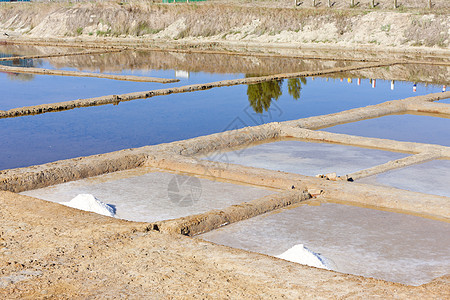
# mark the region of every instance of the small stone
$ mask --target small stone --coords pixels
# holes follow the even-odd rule
[[[335,181],[337,180],[337,175],[334,171],[333,173],[329,173],[325,175],[327,179]]]
[[[318,189],[308,189],[308,193],[313,197],[316,197],[320,195],[323,191],[324,190]]]

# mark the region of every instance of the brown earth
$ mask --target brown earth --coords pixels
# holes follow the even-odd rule
[[[414,287],[318,269],[291,263],[271,257],[217,245],[183,236],[169,235],[146,230],[146,224],[128,222],[76,210],[56,204],[6,192],[0,192],[1,221],[0,252],[0,297],[7,299],[139,298],[163,299],[184,298],[231,298],[235,299],[286,298],[366,298],[371,297],[421,299],[437,298],[444,299],[450,297],[450,277],[446,276],[422,286]]]
[[[354,9],[344,9],[346,1],[336,1],[337,8],[344,3],[340,9],[302,7],[294,9],[292,2],[283,2],[274,6],[273,1],[249,2],[242,4],[235,2],[220,1],[174,5],[137,1],[123,3],[111,2],[79,3],[75,5],[62,3],[34,3],[27,5],[11,5],[3,4],[0,8],[0,30],[9,34],[11,38],[17,37],[38,38],[73,38],[93,41],[99,38],[117,38],[122,41],[131,39],[136,43],[172,42],[195,43],[211,42],[234,45],[267,44],[278,47],[315,47],[320,46],[329,48],[335,46],[353,48],[363,46],[367,49],[388,47],[396,51],[408,49],[421,50],[448,50],[450,44],[449,31],[449,2],[445,0],[434,0],[435,5],[432,10],[420,8],[424,4],[416,0],[408,0],[400,1],[401,9],[393,10],[387,8],[388,0],[379,0],[380,5],[375,9],[368,9],[361,6]]]

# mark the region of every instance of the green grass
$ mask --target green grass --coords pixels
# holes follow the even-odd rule
[[[382,30],[380,31],[389,32],[390,32],[391,28],[391,24],[385,24],[387,25],[382,25],[380,29]]]
[[[97,30],[96,33],[97,36],[110,36],[112,31],[110,30],[112,29],[109,29],[106,31]]]

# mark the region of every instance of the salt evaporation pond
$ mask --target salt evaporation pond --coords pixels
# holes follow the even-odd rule
[[[165,84],[149,82],[141,82],[123,81],[100,78],[22,74],[0,73],[0,110],[8,110],[13,108],[74,100],[87,98],[154,90],[186,85],[211,82],[246,77],[241,73],[229,74],[208,73],[200,72],[188,72],[189,77],[179,77],[176,70],[154,70],[150,71],[136,70],[136,72],[121,72],[121,74],[128,74],[138,76],[149,76],[163,78],[172,78],[179,79],[179,82]],[[389,81],[380,81],[376,89],[371,88],[369,80],[362,80],[361,86],[333,80],[327,82],[325,78],[308,79],[309,85],[297,80],[295,85],[298,90],[290,94],[287,80],[284,89],[278,83],[265,83],[259,84],[259,88],[253,84],[248,90],[245,86],[245,94],[241,92],[239,96],[245,104],[248,97],[255,96],[252,100],[252,106],[256,112],[262,114],[273,103],[272,111],[284,111],[290,109],[289,105],[281,108],[277,99],[286,97],[302,103],[306,101],[314,101],[316,106],[312,115],[316,115],[334,112],[336,111],[327,112],[322,110],[329,102],[333,102],[332,106],[336,106],[338,102],[343,102],[342,106],[346,109],[375,104],[390,100],[405,98],[413,94],[409,87],[401,85],[394,91],[389,90]],[[430,86],[413,95],[422,95],[439,91],[439,86]],[[226,101],[229,97],[222,91],[213,101]],[[267,93],[263,96],[258,90],[263,90]],[[345,107],[347,105],[353,102],[352,106]]]
[[[412,285],[420,285],[447,274],[450,268],[450,224],[438,221],[415,216],[352,206],[330,203],[324,203],[319,206],[300,205],[294,208],[284,209],[225,226],[221,228],[198,236],[198,237],[215,243],[269,255],[276,256],[297,245],[301,244],[330,261],[333,269],[339,272],[359,275]]]
[[[356,81],[321,78],[305,78],[263,83],[257,85],[216,88],[211,90],[157,97],[112,105],[76,109],[69,111],[1,120],[0,133],[2,137],[0,164],[0,170],[4,169],[29,166],[58,160],[180,140],[223,131],[277,121],[283,121],[330,113],[406,97],[440,91],[440,86],[418,84],[417,93],[412,92],[412,83],[398,81],[392,91],[390,81],[377,80],[376,89],[372,87],[369,79],[362,79],[359,86]],[[0,73],[0,110],[35,104],[41,104],[87,97],[117,94],[198,83],[266,74],[275,67],[278,72],[324,69],[349,64],[329,61],[280,59],[247,57],[229,59],[220,55],[196,55],[177,53],[146,53],[126,51],[121,53],[83,55],[32,60],[33,64],[38,67],[173,78],[177,76],[182,81],[172,84],[124,82],[104,79]],[[60,52],[51,48],[37,47],[13,46],[0,46],[0,51],[15,52],[27,55]]]
[[[306,85],[299,80],[298,93],[290,92],[288,82],[268,84],[270,93],[261,98],[256,96],[258,90],[268,88],[263,85],[223,87],[204,91],[156,97],[145,100],[138,100],[111,105],[75,109],[67,111],[15,118],[2,119],[0,128],[1,144],[0,170],[4,169],[29,166],[63,159],[96,154],[129,148],[175,141],[240,128],[278,121],[284,121],[337,112],[349,109],[409,96],[412,92],[408,89],[391,91],[388,81],[379,83],[376,90],[371,87],[368,80],[363,80],[361,86],[322,78],[306,78]],[[0,102],[14,107],[14,97],[2,98]],[[117,81],[110,80],[113,86]],[[42,98],[42,94],[35,97]]]
[[[382,102],[442,91],[442,86],[417,84],[417,92],[413,92],[413,82],[396,82],[394,91],[389,80],[377,80],[375,89],[369,79],[347,79],[307,78],[245,86],[224,87],[206,91],[158,97],[105,106],[84,108],[69,111],[1,120],[0,169],[28,166],[57,160],[179,140],[244,127],[332,113]],[[447,273],[450,268],[449,224],[408,215],[329,203],[318,206],[300,206],[260,216],[221,228],[200,236],[217,243],[290,259],[300,256],[315,264],[318,258],[325,266],[341,272],[356,274],[416,285],[422,284]],[[185,216],[252,200],[273,193],[271,190],[140,168],[96,177],[22,193],[55,202],[67,202],[81,194],[91,194],[110,206],[119,218],[147,222]],[[156,66],[136,65],[133,60],[125,60],[129,68],[122,66],[123,53],[71,57],[70,61],[60,58],[33,61],[34,67],[169,78],[177,77],[182,81],[172,84],[123,82],[105,79],[66,77],[0,73],[0,110],[23,106],[63,101],[96,96],[125,93],[266,74],[265,70],[253,71],[214,71],[201,67],[190,69],[169,66],[155,57]],[[257,164],[262,158],[265,168],[278,169],[310,175],[329,172],[348,173],[404,156],[404,154],[345,146],[332,145],[327,149],[318,149],[316,144],[300,153],[292,146],[274,147],[274,143],[266,150],[269,155],[261,157],[261,148],[247,157],[239,155],[235,157]],[[448,140],[447,119],[414,119],[416,128],[411,126],[412,120],[395,120],[387,123],[386,128],[408,128],[393,137],[413,136],[443,144]],[[396,185],[389,172],[376,178],[376,184]],[[407,185],[417,188],[413,174],[419,171],[415,169],[404,174]],[[180,61],[190,59],[189,55],[170,53]],[[302,172],[297,170],[298,158],[312,154],[303,160]],[[442,180],[435,185],[425,187],[437,189],[441,194]],[[360,132],[363,136],[374,127],[364,126]],[[308,67],[299,70],[325,69],[325,65],[315,68]],[[109,62],[113,62],[114,68],[103,68]],[[327,67],[335,67],[334,63],[327,62]],[[327,170],[331,161],[336,166]],[[402,168],[391,172],[405,172]],[[430,164],[428,168],[440,169]]]
[[[24,74],[9,74],[0,72],[0,110],[8,110],[13,108],[74,100],[87,98],[138,92],[147,91],[185,85],[230,79],[241,78],[242,74],[215,74],[193,73],[187,78],[180,80],[180,82],[164,84],[151,82],[138,82],[114,80],[101,78],[59,76]],[[153,77],[166,78],[175,78],[175,71],[171,71],[162,71],[154,72]],[[132,74],[138,77],[139,74]]]
[[[340,176],[385,163],[389,161],[409,156],[407,154],[371,149],[343,145],[324,143],[317,143],[291,140],[289,141],[280,141],[252,146],[250,147],[229,152],[225,152],[220,155],[205,157],[206,159],[248,166],[312,176],[336,172]]]
[[[249,186],[217,181],[196,177],[164,172],[149,168],[139,168],[131,170],[122,171],[29,191],[23,192],[22,194],[35,197],[54,202],[68,202],[81,194],[90,194],[102,202],[114,208],[116,217],[133,221],[151,222],[182,217],[205,212],[215,209],[221,209],[233,205],[263,197],[274,193],[273,191]]]
[[[412,191],[443,196],[450,197],[450,160],[436,160],[393,170],[358,180],[358,182],[379,185],[389,186]]]
[[[395,140],[400,141],[436,144],[446,146],[450,146],[450,119],[433,116],[405,114],[399,115],[391,115],[350,123],[338,125],[322,129],[324,131],[369,137]]]

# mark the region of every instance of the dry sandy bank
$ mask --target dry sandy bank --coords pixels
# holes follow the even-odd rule
[[[55,204],[7,192],[0,192],[1,219],[0,254],[1,274],[0,279],[0,294],[4,299],[17,298],[35,299],[64,298],[101,298],[110,297],[143,298],[237,298],[241,299],[264,298],[363,298],[371,297],[420,299],[418,298],[448,298],[450,294],[448,276],[419,287],[411,287],[379,280],[337,273],[290,263],[275,258],[216,245],[182,236],[173,236],[145,230],[147,224],[127,222],[90,213],[82,212]]]
[[[306,6],[296,8],[286,5],[275,7],[266,1],[243,5],[227,1],[216,1],[197,4],[167,5],[159,3],[137,2],[118,3],[114,2],[66,4],[34,3],[27,5],[0,5],[0,32],[8,33],[2,39],[14,38],[65,39],[89,41],[110,41],[116,43],[130,43],[136,45],[149,45],[165,43],[194,47],[217,46],[251,47],[264,45],[269,51],[279,48],[304,48],[331,49],[364,50],[443,53],[448,55],[450,43],[450,8],[447,1],[435,0],[435,6],[431,10],[423,9],[413,0],[404,0],[401,9],[389,10],[382,5],[375,9],[371,9],[361,6],[355,9],[318,7],[314,9]]]

